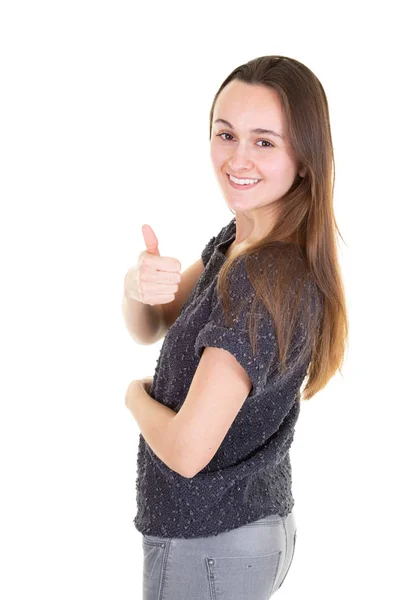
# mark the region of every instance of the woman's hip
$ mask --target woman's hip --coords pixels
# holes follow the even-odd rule
[[[247,597],[256,600],[266,600],[281,586],[290,568],[293,557],[296,538],[296,523],[293,511],[285,517],[271,515],[240,527],[214,536],[195,538],[165,538],[149,535],[142,535],[142,544],[144,556],[143,569],[143,600],[218,600],[242,600]]]

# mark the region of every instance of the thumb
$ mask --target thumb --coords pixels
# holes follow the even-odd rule
[[[153,230],[149,224],[143,224],[142,227],[142,232],[147,252],[151,254],[160,255],[158,247],[158,240]]]

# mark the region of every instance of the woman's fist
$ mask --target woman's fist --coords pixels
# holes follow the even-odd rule
[[[136,264],[126,272],[124,283],[124,292],[125,296],[153,306],[155,305],[168,303],[174,300],[181,278],[180,270],[182,264],[175,258],[161,256],[158,247],[158,240],[152,228],[148,225],[142,225],[142,232],[146,249],[140,253]]]

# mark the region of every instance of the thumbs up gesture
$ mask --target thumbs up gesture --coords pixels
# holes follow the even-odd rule
[[[150,225],[146,224],[142,226],[142,232],[146,249],[141,252],[135,265],[129,269],[124,278],[124,294],[128,297],[153,306],[160,304],[165,304],[173,301],[181,280],[181,263],[176,258],[161,256],[159,251],[158,240],[153,230]]]

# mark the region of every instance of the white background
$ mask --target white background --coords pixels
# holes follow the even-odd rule
[[[226,2],[204,4],[110,1],[29,2],[3,1],[0,11],[1,360],[0,479],[0,597],[5,600],[40,598],[44,600],[128,599],[141,597],[142,573],[141,534],[134,528],[136,460],[139,430],[123,399],[129,382],[153,374],[161,343],[145,347],[133,343],[122,317],[123,277],[144,248],[141,224],[150,223],[158,238],[161,254],[178,258],[183,270],[199,258],[205,243],[233,218],[214,179],[209,157],[209,111],[218,86],[235,67],[260,55],[281,54],[296,58],[313,70],[323,85],[329,101],[336,165],[335,212],[344,243],[339,239],[341,265],[346,288],[350,322],[350,341],[344,369],[315,398],[303,404],[291,452],[298,537],[293,565],[277,597],[318,599],[393,598],[400,596],[397,568],[399,541],[398,507],[399,325],[397,309],[399,188],[399,148],[398,37],[393,2],[308,3]]]

